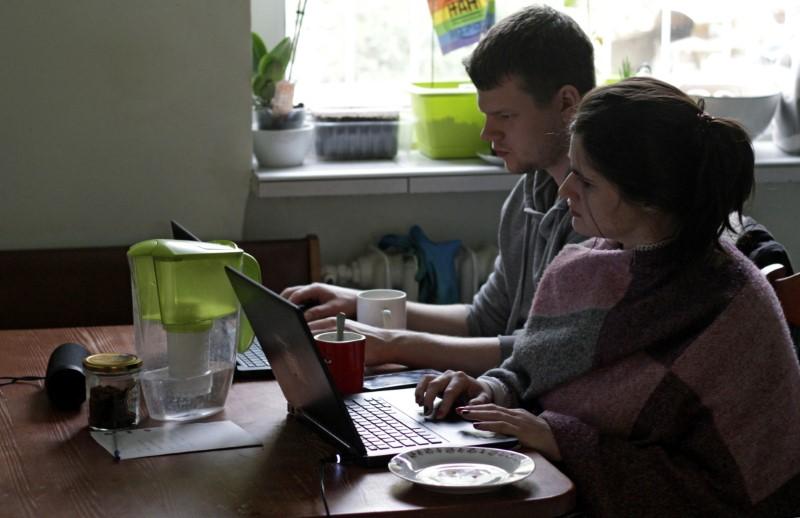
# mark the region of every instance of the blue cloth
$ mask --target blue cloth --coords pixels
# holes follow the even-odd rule
[[[417,224],[410,228],[408,236],[389,234],[382,237],[377,245],[380,249],[388,251],[396,251],[416,256],[418,261],[418,268],[415,278],[419,283],[419,301],[428,303],[445,304],[458,303],[460,299],[460,290],[455,268],[455,258],[461,247],[461,240],[454,240],[439,242],[431,241]]]

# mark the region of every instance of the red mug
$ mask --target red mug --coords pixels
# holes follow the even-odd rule
[[[335,385],[342,394],[350,394],[362,392],[364,373],[365,345],[366,339],[364,335],[346,330],[343,334],[343,340],[337,341],[337,332],[326,332],[313,336]]]

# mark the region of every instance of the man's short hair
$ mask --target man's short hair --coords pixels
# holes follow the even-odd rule
[[[464,60],[465,68],[475,86],[480,90],[493,89],[509,78],[516,78],[522,81],[522,86],[540,105],[549,102],[558,89],[565,85],[573,85],[582,96],[595,86],[595,76],[593,47],[589,38],[572,18],[550,7],[536,5],[527,7],[502,20],[488,31],[471,55]]]

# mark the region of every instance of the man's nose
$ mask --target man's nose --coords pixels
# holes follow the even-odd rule
[[[488,120],[485,122],[480,135],[481,139],[485,141],[490,141],[495,140],[498,135],[498,131],[494,127]]]

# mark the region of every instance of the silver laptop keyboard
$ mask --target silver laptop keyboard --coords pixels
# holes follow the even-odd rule
[[[259,342],[255,338],[249,349],[243,353],[237,353],[237,364],[246,369],[269,370],[271,367]]]
[[[365,397],[363,401],[346,401],[345,403],[352,419],[365,447],[371,451],[405,447],[423,446],[433,444],[441,444],[442,440],[424,428],[416,426],[409,427],[394,417],[395,409],[381,397]]]

